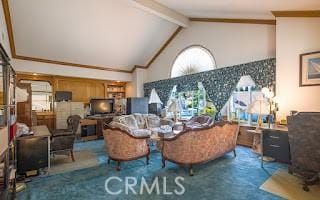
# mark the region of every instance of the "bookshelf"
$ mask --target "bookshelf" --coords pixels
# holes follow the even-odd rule
[[[3,200],[11,199],[15,199],[16,177],[16,161],[15,136],[14,129],[15,131],[16,107],[15,96],[16,80],[16,76],[15,72],[11,66],[9,62],[9,58],[4,49],[0,43],[0,80],[2,83],[0,86],[1,99],[0,100],[0,117],[1,115],[0,122],[0,175],[0,199]]]
[[[107,89],[106,87],[107,93],[107,98],[113,98],[118,99],[125,98],[125,88],[126,90],[125,85],[126,87],[125,83],[110,83],[112,84],[107,84]]]

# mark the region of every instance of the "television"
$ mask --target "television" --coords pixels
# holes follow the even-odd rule
[[[55,96],[55,101],[59,102],[62,101],[71,101],[72,99],[72,92],[70,91],[56,91]]]
[[[91,115],[104,114],[109,114],[114,112],[114,99],[91,99],[90,102],[90,111]]]

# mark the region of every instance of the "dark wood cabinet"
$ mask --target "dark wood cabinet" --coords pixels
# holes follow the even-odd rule
[[[271,129],[264,129],[263,132],[263,156],[266,156],[271,157],[279,161],[283,162],[290,163],[290,149],[289,144],[288,133],[287,131]]]
[[[99,138],[103,138],[103,131],[105,128],[106,124],[108,124],[112,121],[114,116],[112,115],[108,116],[88,116],[87,118],[92,120],[96,120],[97,122],[97,127],[96,125],[97,133],[97,137]]]

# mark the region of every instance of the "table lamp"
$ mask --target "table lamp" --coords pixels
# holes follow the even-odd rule
[[[159,97],[155,89],[153,88],[150,94],[149,103],[149,113],[154,113],[152,114],[160,115],[162,102]]]
[[[275,112],[278,111],[278,99],[275,95],[272,89],[272,88],[271,88],[266,87],[262,88],[261,92],[263,93],[265,98],[267,98],[269,105],[269,116],[268,123],[270,129],[271,123],[271,116],[275,115]]]
[[[237,84],[237,86],[236,86],[238,89],[248,87],[255,87],[256,85],[254,81],[252,79],[250,75],[245,75],[247,76],[242,76]]]
[[[261,97],[262,98],[257,98],[257,100],[253,101],[248,107],[247,112],[250,114],[258,114],[258,118],[257,130],[261,128],[262,124],[262,115],[269,115],[270,111],[269,110],[269,104],[265,99]]]
[[[181,111],[179,102],[176,100],[172,100],[168,108],[169,113],[170,112],[173,112],[174,114],[174,121],[177,122],[177,113]]]

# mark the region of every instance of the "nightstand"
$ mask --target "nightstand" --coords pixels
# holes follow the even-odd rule
[[[287,163],[290,163],[290,152],[288,135],[288,131],[287,127],[281,126],[273,126],[270,128],[263,128],[256,130],[247,130],[247,132],[253,134],[253,141],[252,150],[256,153],[261,155],[261,167],[263,167],[264,161],[274,161],[274,160]]]
[[[277,161],[285,162],[286,163],[290,163],[290,150],[288,134],[288,129],[285,127],[281,128],[263,129],[262,134],[262,155],[274,158]],[[263,159],[261,162],[261,166],[263,167]]]

